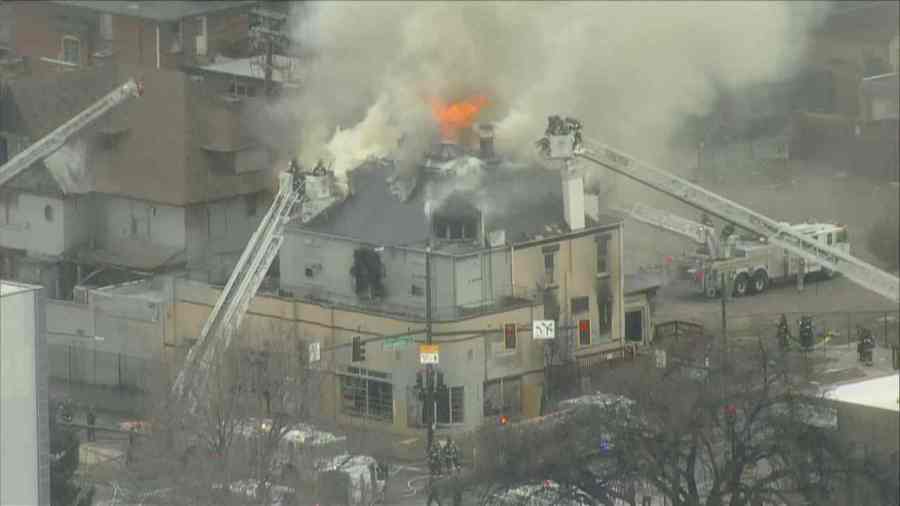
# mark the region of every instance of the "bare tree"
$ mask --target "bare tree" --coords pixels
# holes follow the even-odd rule
[[[834,429],[836,420],[811,382],[822,365],[805,353],[784,353],[766,339],[744,345],[733,345],[726,349],[701,341],[686,342],[683,349],[671,348],[667,367],[659,368],[654,360],[638,360],[623,367],[609,369],[601,378],[605,391],[618,396],[592,399],[541,419],[506,427],[485,427],[479,437],[479,457],[475,471],[455,485],[480,491],[485,505],[501,491],[548,480],[573,493],[570,504],[579,504],[582,492],[601,505],[640,505],[644,495],[663,497],[674,506],[749,506],[783,504],[827,504],[835,487],[851,478],[867,481],[887,499],[892,484],[862,460],[854,457]],[[441,495],[447,496],[452,486],[448,483]]]
[[[122,479],[133,482],[152,485],[147,487],[168,492],[160,495],[167,504],[269,504],[273,485],[281,480],[278,452],[284,435],[309,412],[310,394],[319,394],[305,385],[308,374],[305,345],[292,335],[286,324],[271,323],[250,333],[243,332],[213,371],[205,401],[197,413],[188,413],[184,406],[170,402],[168,385],[159,385],[157,408],[151,420],[152,431],[142,437],[133,462],[122,471]],[[249,491],[233,491],[242,483]]]

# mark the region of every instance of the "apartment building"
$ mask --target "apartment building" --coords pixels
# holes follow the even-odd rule
[[[249,1],[162,1],[158,2],[122,1],[75,1],[38,2],[22,1],[4,2],[0,45],[7,67],[23,74],[38,77],[80,68],[97,66],[112,62],[136,65],[148,69],[171,69],[210,62],[216,55],[245,56],[251,9],[259,2]]]
[[[57,152],[12,179],[0,192],[0,269],[6,277],[45,286],[49,298],[72,299],[75,286],[83,284],[98,286],[134,279],[134,273],[154,273],[176,266],[194,268],[197,276],[207,281],[227,276],[230,264],[263,215],[272,186],[272,151],[258,142],[240,121],[248,107],[253,107],[252,99],[235,97],[218,86],[177,71],[159,70],[144,72],[140,66],[114,64],[62,74],[53,79],[30,78],[14,80],[7,85],[0,115],[0,136],[8,159],[132,76],[144,81],[145,95],[117,108],[81,132]]]

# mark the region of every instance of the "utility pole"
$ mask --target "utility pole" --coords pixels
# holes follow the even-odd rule
[[[426,418],[430,421],[427,425],[427,442],[426,449],[427,455],[431,455],[434,435],[434,425],[435,421],[433,388],[428,387],[429,382],[428,379],[433,377],[433,364],[426,364],[426,388],[424,410],[432,409],[431,416]],[[426,344],[432,345],[432,303],[430,261],[431,251],[431,246],[426,246],[425,261],[425,269],[426,323]]]

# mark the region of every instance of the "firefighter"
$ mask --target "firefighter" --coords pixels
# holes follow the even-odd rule
[[[438,445],[436,441],[431,445],[431,447],[428,451],[428,462],[430,474],[433,476],[441,476],[442,472],[441,465],[441,450]]]
[[[799,335],[801,346],[807,350],[813,348],[814,344],[813,323],[812,318],[808,316],[802,316],[799,323]]]
[[[326,168],[324,160],[320,158],[314,167],[313,171],[313,175],[318,176],[322,176],[326,175]]]
[[[787,319],[785,314],[782,314],[779,321],[777,329],[777,335],[781,349],[784,351],[788,350],[792,338],[788,324]]]
[[[858,326],[857,331],[859,340],[857,347],[859,361],[870,367],[873,363],[873,351],[875,347],[875,341],[871,331],[864,327]]]
[[[701,217],[701,224],[708,227],[713,227],[713,224],[712,220],[708,214],[704,212]]]
[[[459,470],[459,451],[457,446],[453,443],[452,439],[448,436],[445,441],[443,446],[442,453],[444,466],[447,470],[448,474],[458,472]]]
[[[88,427],[87,431],[88,441],[92,442],[96,440],[95,423],[96,425],[96,416],[95,411],[93,406],[90,406],[88,411],[86,415],[86,419]]]

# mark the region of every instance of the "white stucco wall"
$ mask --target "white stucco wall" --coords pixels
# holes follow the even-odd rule
[[[39,359],[44,341],[41,331],[42,312],[40,304],[39,288],[0,282],[0,365],[2,369],[2,381],[0,385],[0,448],[0,505],[49,505],[47,456],[48,448],[46,421],[46,378],[41,382],[41,375],[46,372],[40,366]]]

